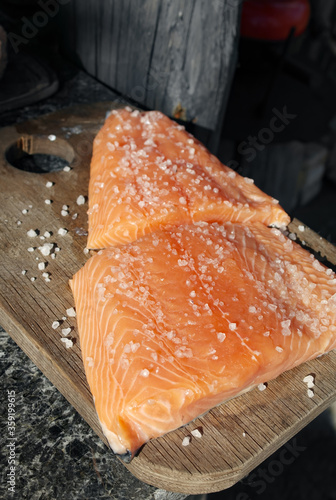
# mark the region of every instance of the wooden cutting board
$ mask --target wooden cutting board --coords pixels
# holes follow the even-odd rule
[[[89,256],[85,254],[87,221],[87,203],[79,206],[76,201],[79,195],[87,196],[92,139],[104,121],[105,115],[115,104],[105,102],[68,109],[0,130],[0,169],[1,181],[0,204],[1,229],[0,236],[0,260],[2,270],[0,274],[0,323],[15,341],[77,410],[106,444],[98,422],[90,392],[85,377],[75,319],[67,315],[66,310],[73,306],[73,299],[67,281],[86,261]],[[336,350],[326,355],[296,368],[271,381],[264,391],[254,390],[217,407],[204,416],[186,426],[147,444],[127,467],[136,476],[145,482],[167,490],[189,494],[213,492],[228,488],[247,474],[331,404],[336,398]],[[23,151],[30,154],[43,153],[62,156],[71,164],[71,170],[42,173],[18,170],[8,163],[6,157],[15,162]],[[306,227],[304,232],[298,231],[298,221],[293,221],[290,228],[312,248],[321,252],[331,263],[336,264],[336,252],[334,247]],[[307,397],[307,387],[302,378],[309,374],[315,374],[315,393],[313,398]],[[37,248],[46,242],[55,244],[60,250],[44,257]],[[61,329],[71,327],[72,348],[67,349],[61,339]],[[193,437],[188,447],[182,447],[182,439],[197,428],[202,429],[202,438]],[[29,237],[26,233],[31,229],[40,231],[37,237]],[[63,205],[69,206],[69,215],[61,215]],[[44,240],[39,238],[47,231],[54,233]],[[45,270],[37,269],[40,262],[47,262]],[[57,329],[51,328],[54,321],[63,322]],[[60,227],[69,231],[63,236],[58,234]],[[50,281],[44,279],[42,272],[48,272]],[[55,183],[50,188],[46,186],[47,180]],[[29,246],[37,249],[29,253]]]

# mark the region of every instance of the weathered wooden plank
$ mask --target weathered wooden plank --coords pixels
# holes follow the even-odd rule
[[[87,71],[126,96],[149,108],[159,109],[168,115],[191,121],[202,127],[212,130],[220,128],[229,88],[236,59],[239,25],[240,2],[195,0],[106,0],[97,2],[93,0],[72,0],[72,7],[63,9],[60,16],[65,31],[76,29],[76,37],[66,36],[64,46],[65,51],[75,53],[83,66]]]
[[[61,342],[60,327],[55,330],[51,327],[53,321],[66,316],[66,309],[74,303],[67,281],[83,264],[87,258],[83,252],[86,242],[84,230],[87,224],[86,205],[77,206],[76,199],[79,194],[86,195],[92,139],[103,122],[106,111],[112,108],[112,103],[99,103],[95,105],[80,106],[39,118],[31,122],[0,130],[0,171],[2,182],[0,194],[0,259],[2,266],[0,277],[0,322],[18,344],[79,412],[100,437],[106,442],[99,425],[90,392],[85,377],[75,319],[67,318],[62,325],[74,327],[71,336],[75,344],[68,351]],[[336,350],[328,354],[289,371],[269,383],[266,391],[253,390],[214,409],[207,414],[184,427],[146,444],[138,455],[127,467],[139,479],[164,489],[192,494],[222,490],[237,482],[301,429],[336,399]],[[24,142],[34,152],[36,146],[40,152],[58,152],[69,158],[74,155],[71,171],[36,174],[15,169],[4,160],[4,153],[8,147],[23,136],[31,139]],[[29,229],[54,232],[49,242],[55,242],[61,249],[54,260],[37,252],[27,252],[29,246],[37,247],[42,241],[38,237],[30,239],[26,234]],[[316,251],[324,251],[330,261],[336,263],[335,249],[305,227],[304,233],[298,229],[299,221],[293,221],[290,230],[304,236],[306,243]],[[183,437],[197,427],[203,427],[202,439],[193,439],[189,447],[182,447]],[[51,279],[50,283],[46,283],[37,267],[37,255],[43,261],[47,261]],[[309,373],[315,373],[314,398],[309,398],[303,379]],[[70,205],[70,217],[61,217],[62,204]],[[65,227],[70,231],[63,237],[57,234],[58,227]],[[81,134],[70,134],[73,127],[82,127]],[[51,190],[45,186],[47,179],[55,183]],[[48,134],[56,135],[56,141],[49,141]],[[44,199],[51,199],[54,203],[46,205]],[[21,213],[26,207],[30,211],[26,214]],[[77,212],[77,218],[71,218]]]

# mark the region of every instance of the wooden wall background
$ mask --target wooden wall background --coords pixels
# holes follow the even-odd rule
[[[211,130],[217,130],[222,119],[236,61],[241,0],[73,0],[61,8],[61,18],[63,49],[80,63],[89,73],[126,96],[151,109],[158,109],[171,116],[192,122]]]

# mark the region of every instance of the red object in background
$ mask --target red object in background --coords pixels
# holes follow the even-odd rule
[[[308,0],[245,0],[243,4],[241,24],[241,36],[260,40],[275,41],[286,40],[289,35],[291,29],[295,27],[295,37],[304,32],[308,24],[310,16],[310,5]]]

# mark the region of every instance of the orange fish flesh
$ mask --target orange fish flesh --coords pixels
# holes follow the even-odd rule
[[[127,108],[112,111],[94,141],[89,188],[88,248],[104,248],[133,241],[149,232],[170,226],[201,221],[212,222],[228,221],[246,223],[257,221],[280,227],[288,225],[290,218],[274,199],[264,193],[254,185],[252,179],[244,178],[223,164],[181,126],[161,113],[156,111],[142,113]]]
[[[276,230],[257,222],[249,226],[227,222],[221,225],[204,223],[180,226],[148,234],[132,243],[100,251],[74,275],[71,286],[75,300],[81,349],[86,374],[102,429],[115,453],[130,459],[144,443],[187,423],[219,404],[302,363],[336,347],[336,281],[334,272],[318,262],[311,254]]]

